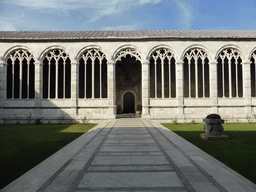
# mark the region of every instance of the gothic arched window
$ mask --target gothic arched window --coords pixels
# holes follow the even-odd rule
[[[68,54],[64,51],[60,49],[55,49],[47,52],[43,60],[43,98],[70,98],[71,96],[71,61]]]
[[[251,71],[251,95],[252,97],[256,97],[256,52],[255,50],[251,56],[250,73]]]
[[[100,51],[96,49],[91,49],[82,53],[80,57],[79,64],[79,98],[107,98],[107,62],[105,54],[104,54]]]
[[[153,52],[151,56],[150,63],[150,97],[153,98],[167,98],[176,97],[176,88],[175,67],[175,61],[173,53],[168,49],[162,48],[160,48]]]
[[[35,96],[35,66],[34,62],[35,62],[32,54],[26,50],[22,49],[17,49],[19,50],[12,51],[9,55],[7,59],[7,77],[6,96],[7,98],[16,99],[33,99]]]
[[[233,48],[227,48],[222,51],[218,56],[217,72],[218,82],[218,96],[223,98],[228,97],[230,98],[235,97],[243,97],[243,88],[242,71],[242,67],[241,62],[242,64],[241,54],[239,51]]]
[[[184,97],[193,98],[197,98],[201,97],[203,98],[208,97],[210,96],[209,75],[209,62],[207,53],[203,50],[199,48],[195,48],[190,50],[185,54],[184,61]]]

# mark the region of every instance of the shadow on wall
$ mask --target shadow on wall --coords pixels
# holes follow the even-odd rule
[[[107,66],[105,57],[101,52],[97,51],[92,52],[86,51],[82,54],[78,68],[75,70],[76,65],[71,65],[71,61],[68,54],[64,50],[58,49],[49,50],[44,56],[42,62],[42,66],[35,62],[33,55],[25,49],[16,49],[9,53],[5,64],[1,65],[1,98],[0,102],[1,110],[1,117],[2,123],[30,123],[34,121],[46,123],[67,123],[84,122],[88,117],[95,120],[107,118],[108,105],[107,92]],[[79,84],[76,79],[71,82],[71,73],[78,70],[79,69]],[[75,93],[77,88],[75,88],[78,83],[80,93]],[[88,56],[89,61],[83,59],[84,54]],[[92,80],[92,72],[94,72],[94,82]],[[95,59],[90,60],[91,56]],[[94,53],[97,55],[90,56]],[[82,78],[83,83],[80,82]]]
[[[7,61],[7,65],[1,65],[1,91],[0,89],[1,95],[0,101],[1,111],[1,123],[5,124],[14,123],[18,124],[22,123],[73,123],[75,122],[73,118],[66,111],[70,111],[71,108],[66,104],[69,100],[56,100],[59,104],[60,102],[64,105],[63,109],[49,100],[42,100],[39,93],[35,91],[35,81],[38,79],[35,76],[35,65],[34,60],[30,53],[24,50],[17,50],[11,53]],[[59,90],[64,89],[60,85],[58,88]],[[50,88],[54,90],[54,86]],[[63,86],[63,82],[59,81],[61,82]],[[62,77],[63,80],[63,74]]]

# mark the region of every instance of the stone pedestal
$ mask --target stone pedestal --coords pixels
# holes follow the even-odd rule
[[[204,133],[202,133],[201,132],[200,137],[207,140],[227,140],[230,138],[226,135],[223,135],[217,136]]]
[[[224,123],[224,120],[222,119],[203,119],[203,122],[207,123],[204,125],[205,133],[202,133],[200,134],[201,138],[209,140],[228,140],[229,137],[226,135],[222,135],[222,131],[224,130],[222,125],[220,125]]]

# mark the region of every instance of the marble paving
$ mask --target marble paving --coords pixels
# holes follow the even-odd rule
[[[56,192],[107,191],[142,191],[146,192],[161,191],[175,191],[179,192],[192,191],[205,191],[209,192],[222,191],[256,191],[256,185],[188,142],[162,126],[158,123],[144,119],[136,118],[127,118],[101,122],[89,132],[83,135],[10,184],[0,191],[19,191]]]

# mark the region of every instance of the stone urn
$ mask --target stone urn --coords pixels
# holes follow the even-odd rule
[[[224,120],[217,114],[210,114],[202,121],[206,123],[204,126],[205,133],[202,133],[200,134],[201,138],[209,140],[227,140],[228,138],[228,136],[224,135],[222,135],[222,132],[224,129],[222,125],[224,122]]]

